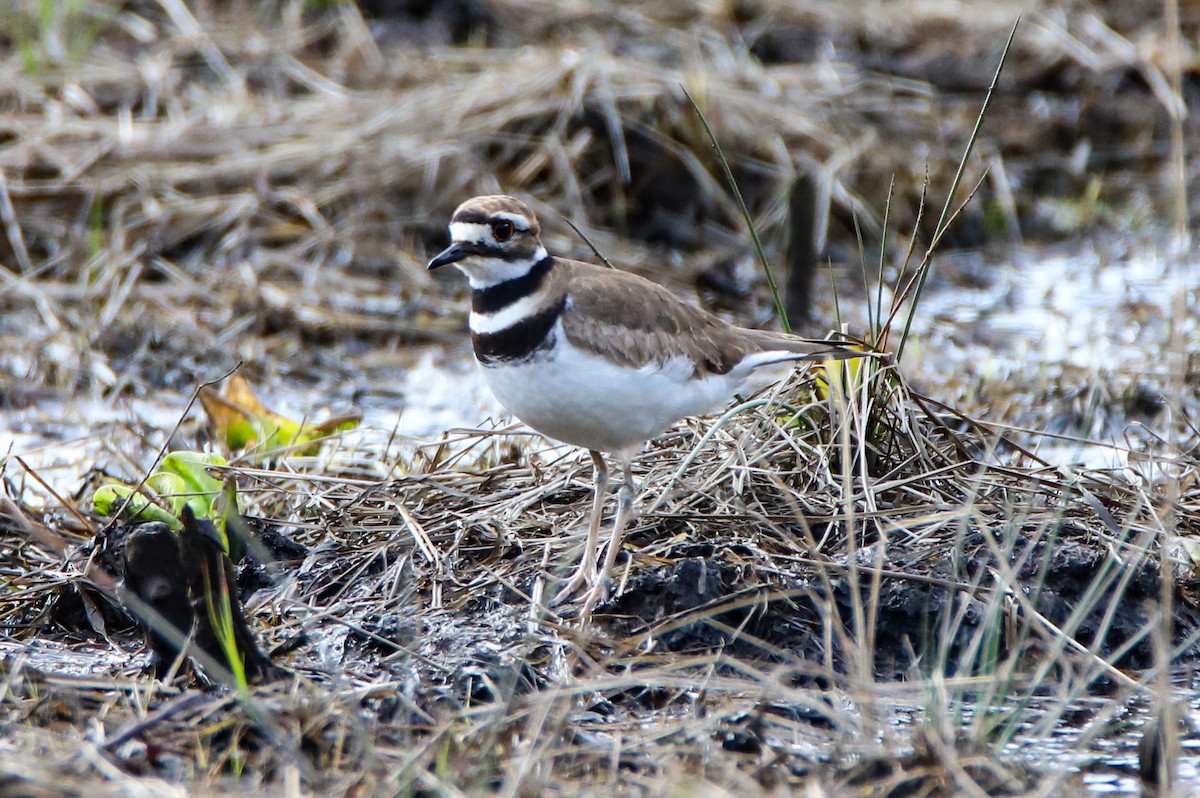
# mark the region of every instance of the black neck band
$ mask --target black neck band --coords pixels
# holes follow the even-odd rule
[[[486,314],[494,313],[538,291],[542,283],[554,265],[554,258],[548,255],[536,263],[526,274],[488,287],[472,290],[472,310],[477,313]]]
[[[485,366],[527,360],[552,347],[555,341],[554,328],[564,308],[565,301],[561,301],[498,331],[480,334],[472,332],[471,337],[476,358]]]

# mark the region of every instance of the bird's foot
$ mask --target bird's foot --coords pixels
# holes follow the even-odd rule
[[[584,602],[580,610],[579,618],[582,622],[586,623],[590,617],[593,610],[598,606],[608,601],[609,597],[609,584],[610,580],[605,576],[594,581],[586,595]]]
[[[592,569],[577,569],[570,580],[554,597],[550,602],[548,606],[553,609],[559,608],[574,599],[582,588],[587,586],[587,590],[579,596],[583,601],[577,617],[585,621],[589,618],[594,609],[609,600],[611,580]]]
[[[570,601],[580,589],[586,585],[594,587],[596,580],[596,574],[594,568],[581,565],[575,571],[568,583],[555,594],[548,606],[553,609]]]

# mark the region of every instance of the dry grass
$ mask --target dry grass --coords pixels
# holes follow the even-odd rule
[[[549,579],[576,556],[591,476],[579,457],[513,436],[469,431],[396,455],[344,450],[267,469],[237,468],[245,506],[312,548],[250,603],[253,624],[294,676],[243,699],[148,681],[108,589],[95,522],[71,515],[74,485],[58,486],[62,507],[20,508],[33,477],[6,463],[4,516],[3,781],[21,794],[144,793],[547,795],[619,790],[630,794],[1047,795],[1079,790],[1066,767],[1197,646],[1194,571],[1169,545],[1200,527],[1193,430],[1146,452],[1140,477],[1052,468],[1024,449],[1027,433],[975,423],[915,392],[888,370],[843,402],[818,398],[801,381],[719,420],[681,424],[638,461],[642,506],[619,575],[623,595],[588,629],[543,608]],[[497,47],[446,46],[454,19],[369,20],[352,5],[89,3],[46,22],[37,3],[19,3],[0,27],[0,362],[5,402],[18,407],[60,390],[116,397],[190,388],[243,359],[257,373],[335,384],[411,344],[458,337],[461,310],[422,270],[452,206],[469,194],[502,189],[532,197],[557,253],[587,255],[555,214],[570,216],[614,261],[643,272],[666,260],[644,238],[692,252],[703,267],[744,249],[738,215],[681,87],[697,98],[723,145],[772,254],[781,249],[788,191],[797,172],[815,172],[827,209],[829,246],[879,239],[890,181],[897,181],[888,230],[912,231],[924,184],[947,185],[1015,10],[1010,3],[742,4],[491,2],[471,41]],[[1027,24],[963,191],[990,170],[965,230],[986,229],[994,217],[1034,219],[1048,183],[1059,202],[1128,203],[1125,215],[1083,214],[1082,225],[1127,225],[1176,194],[1138,195],[1147,172],[1178,167],[1155,148],[1171,108],[1167,65],[1190,77],[1195,64],[1159,64],[1162,35],[1151,23],[1084,3],[1027,3]],[[1074,748],[1031,771],[1010,754],[1037,752],[1068,709],[1086,726]],[[152,460],[158,436],[114,432],[108,468],[136,475]],[[1082,148],[1111,169],[1096,202],[1087,170],[1075,169]]]
[[[1131,698],[1147,696],[1162,664],[1195,655],[1200,625],[1191,609],[1178,614],[1168,657],[1157,659],[1150,640],[1163,621],[1151,608],[1165,495],[1156,487],[1140,491],[1096,473],[1065,474],[996,457],[996,441],[947,427],[886,371],[889,390],[865,389],[845,404],[814,398],[797,379],[773,402],[754,401],[716,423],[689,423],[662,439],[639,461],[643,506],[619,579],[624,594],[583,629],[543,607],[547,577],[573,561],[587,511],[589,474],[577,456],[513,447],[504,435],[469,433],[413,453],[400,478],[379,482],[276,470],[240,469],[243,501],[313,547],[305,561],[279,570],[276,584],[250,601],[254,624],[293,676],[244,700],[131,680],[136,658],[93,678],[56,677],[72,660],[20,633],[12,639],[6,703],[21,756],[39,751],[41,770],[8,770],[27,790],[71,774],[91,773],[129,789],[147,774],[242,795],[300,784],[316,792],[389,791],[531,794],[578,794],[615,782],[636,793],[766,794],[785,787],[854,795],[905,794],[916,785],[932,794],[1042,795],[1071,788],[1066,772],[1043,763],[1039,771],[995,757],[1001,748],[1036,746],[1070,708],[1088,724],[1079,751],[1110,727]],[[65,566],[29,545],[2,611],[11,627],[50,618],[117,625],[104,597],[78,575],[88,546]],[[92,612],[80,617],[66,585],[83,590]],[[1197,504],[1194,487],[1179,498],[1185,507]],[[1111,699],[1087,703],[1099,684]],[[862,412],[881,401],[886,412]]]

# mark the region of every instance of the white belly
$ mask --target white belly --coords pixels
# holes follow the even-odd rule
[[[521,421],[546,436],[568,443],[599,451],[616,451],[637,446],[662,432],[683,417],[711,412],[723,406],[739,389],[738,381],[726,375],[695,379],[691,362],[681,358],[662,365],[633,369],[614,365],[605,359],[573,347],[558,328],[556,345],[549,354],[522,363],[481,367],[486,381],[500,403]]]

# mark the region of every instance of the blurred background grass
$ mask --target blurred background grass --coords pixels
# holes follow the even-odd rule
[[[853,5],[822,2],[619,2],[464,0],[353,3],[147,0],[14,0],[0,15],[0,350],[6,401],[23,404],[41,389],[100,389],[108,395],[190,385],[199,367],[225,368],[240,359],[301,378],[339,365],[347,346],[396,347],[455,336],[461,312],[423,272],[426,256],[443,242],[449,210],[468,195],[501,190],[528,197],[545,220],[552,252],[589,255],[556,214],[575,220],[616,262],[665,282],[697,285],[705,301],[757,324],[770,314],[757,285],[741,286],[729,264],[749,254],[747,233],[683,89],[695,96],[721,141],[772,259],[781,259],[798,223],[814,227],[814,255],[862,285],[860,259],[875,265],[892,181],[888,264],[900,257],[914,228],[922,252],[934,218],[917,219],[922,193],[947,188],[1012,24],[1022,14],[1022,26],[958,200],[978,184],[978,193],[942,248],[992,246],[1167,227],[1192,193],[1194,123],[1179,103],[1194,94],[1200,3],[1186,2],[1174,27],[1158,2],[896,0]],[[789,222],[789,199],[799,180],[809,185],[810,214]],[[332,342],[342,347],[323,361],[321,347]],[[829,323],[828,303],[815,316]]]

